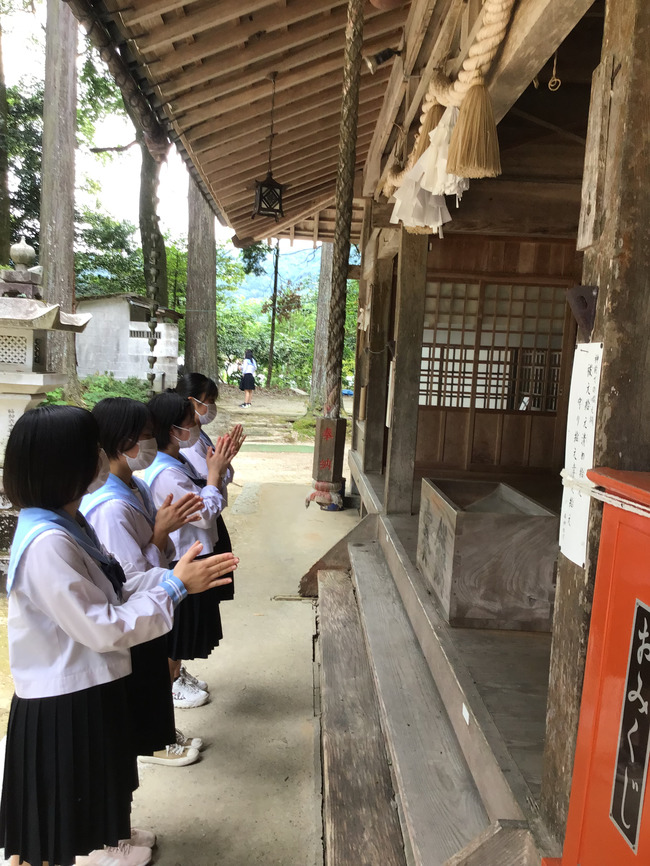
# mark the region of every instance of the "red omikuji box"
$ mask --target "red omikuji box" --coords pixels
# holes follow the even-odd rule
[[[566,836],[562,858],[542,861],[547,866],[644,866],[650,863],[650,808],[647,795],[648,763],[650,748],[650,517],[606,502],[604,509],[584,682]],[[588,477],[600,487],[629,503],[650,507],[650,474],[598,469],[589,471]]]

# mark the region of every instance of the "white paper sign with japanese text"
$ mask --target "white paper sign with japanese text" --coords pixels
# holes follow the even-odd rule
[[[593,459],[597,404],[603,353],[603,343],[586,343],[577,345],[574,357],[568,411],[565,463],[565,484],[563,495],[560,528],[560,547],[563,554],[579,566],[584,567],[586,555],[590,495],[570,484],[572,479],[579,483],[588,483],[586,472],[593,467]]]

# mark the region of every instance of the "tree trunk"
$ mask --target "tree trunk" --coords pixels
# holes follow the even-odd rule
[[[45,84],[43,135],[40,260],[43,267],[43,295],[47,302],[60,305],[67,312],[73,312],[75,299],[74,268],[74,210],[75,188],[77,23],[68,6],[59,0],[47,0]],[[67,375],[66,398],[74,402],[82,402],[76,369],[75,334],[61,332],[47,332],[47,370]]]
[[[185,351],[185,368],[187,372],[200,372],[216,381],[218,376],[216,316],[216,255],[214,214],[194,180],[189,178],[189,208]]]
[[[314,340],[314,349],[310,395],[310,407],[313,413],[321,413],[326,399],[326,378],[325,374],[327,354],[329,312],[332,284],[332,267],[333,247],[332,243],[322,243],[321,248],[321,257],[316,322]]]
[[[596,318],[591,340],[604,343],[596,422],[593,466],[650,472],[650,392],[646,381],[650,357],[650,306],[647,302],[647,263],[650,250],[650,134],[646,117],[650,88],[647,72],[648,45],[650,38],[650,6],[646,0],[607,0],[602,59],[594,78],[586,161],[587,170],[597,169],[583,189],[582,244],[585,248],[582,284],[599,286]],[[567,817],[598,552],[602,504],[591,501],[586,563],[584,569],[559,555],[547,711],[547,723],[540,809],[548,828],[562,839]],[[585,195],[602,187],[602,194],[589,202]],[[602,124],[594,122],[600,113]]]
[[[157,210],[158,199],[157,195],[161,163],[152,156],[145,141],[145,136],[142,130],[137,128],[137,138],[140,145],[142,159],[140,180],[139,221],[143,253],[145,276],[148,294],[158,306],[168,307],[168,285],[165,241],[160,228]]]
[[[277,307],[278,271],[279,263],[279,240],[277,240],[274,252],[274,280],[271,307],[271,327],[269,351],[269,357],[266,381],[266,387],[269,388],[271,384],[273,370],[275,331],[276,327]]]
[[[7,265],[9,261],[9,249],[11,245],[10,212],[8,186],[8,158],[7,137],[8,111],[2,52],[2,26],[0,21],[0,265]]]

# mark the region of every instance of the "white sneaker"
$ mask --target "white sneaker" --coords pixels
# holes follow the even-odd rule
[[[157,751],[150,755],[138,756],[139,763],[146,764],[157,764],[169,766],[187,766],[197,761],[199,757],[199,753],[198,748],[186,748],[183,746],[175,743],[170,745],[166,746],[164,750]]]
[[[173,703],[176,708],[193,708],[203,706],[209,699],[209,694],[205,691],[197,688],[188,683],[179,676],[173,683],[172,690]]]
[[[180,729],[176,729],[176,741],[177,745],[187,748],[192,748],[200,750],[203,748],[203,742],[201,738],[197,737],[186,737]]]
[[[144,847],[153,848],[156,843],[156,834],[151,831],[136,828],[132,828],[130,839],[126,840],[120,840],[119,844],[127,843],[134,847]]]
[[[185,682],[201,690],[208,692],[209,690],[207,682],[201,680],[189,673],[185,666],[181,665],[179,677]]]
[[[133,846],[128,842],[119,842],[117,847],[107,847],[101,850],[92,851],[88,856],[77,857],[75,861],[76,866],[146,866],[151,862],[152,853],[150,847]]]

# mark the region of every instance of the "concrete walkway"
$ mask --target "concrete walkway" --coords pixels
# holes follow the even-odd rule
[[[313,642],[315,621],[313,603],[305,600],[277,600],[276,596],[295,597],[300,576],[359,520],[356,511],[331,513],[303,505],[310,488],[311,455],[295,454],[293,467],[285,464],[279,476],[286,483],[270,483],[265,479],[278,478],[275,455],[239,454],[236,480],[244,486],[231,488],[231,504],[225,516],[236,553],[240,556],[235,600],[221,605],[225,639],[208,660],[192,663],[190,670],[210,683],[212,700],[202,708],[177,711],[177,724],[185,733],[202,737],[207,746],[199,763],[190,767],[174,769],[148,765],[141,768],[141,785],[134,798],[133,825],[155,830],[159,839],[153,862],[165,866],[317,866],[322,860],[318,729],[314,715]]]
[[[314,632],[313,603],[303,600],[273,600],[278,596],[295,596],[299,578],[318,557],[353,526],[357,519],[356,512],[329,513],[303,506],[307,487],[295,484],[259,484],[253,481],[247,483],[226,514],[234,549],[240,557],[235,601],[221,605],[225,639],[208,661],[192,663],[191,670],[210,683],[212,699],[204,708],[177,711],[177,723],[185,732],[202,737],[207,746],[200,763],[188,768],[174,769],[146,766],[141,774],[141,787],[135,797],[133,825],[154,828],[160,837],[155,862],[165,866],[310,866],[322,860],[320,805],[319,747],[314,717],[312,645]]]

